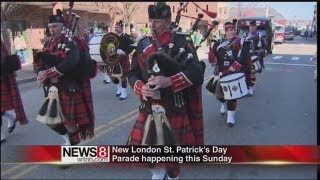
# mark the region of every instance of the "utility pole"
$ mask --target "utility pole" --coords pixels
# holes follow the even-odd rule
[[[239,19],[242,18],[242,6],[241,8],[242,3],[240,2],[238,2],[239,18]]]
[[[269,17],[269,2],[266,2],[266,7],[265,16],[268,17]]]

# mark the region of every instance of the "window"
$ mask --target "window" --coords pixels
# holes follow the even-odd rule
[[[206,9],[208,12],[208,5],[206,5]]]
[[[186,14],[187,12],[187,7],[185,8],[186,10]]]
[[[198,8],[196,6],[196,14],[198,12]]]
[[[172,11],[174,14],[175,10],[175,6],[173,6]]]
[[[221,16],[222,12],[222,8],[219,8],[219,13]]]
[[[227,14],[227,8],[224,8],[224,14]]]
[[[275,26],[275,31],[278,32],[284,32],[285,30],[284,26]]]

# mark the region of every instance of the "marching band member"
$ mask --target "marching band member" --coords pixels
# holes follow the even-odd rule
[[[250,51],[252,55],[258,55],[258,59],[261,65],[261,67],[264,68],[264,60],[263,58],[267,55],[265,54],[266,50],[266,39],[262,37],[262,32],[258,31],[257,30],[256,22],[255,20],[251,20],[249,24],[249,34],[247,38],[245,38],[251,42],[249,46],[250,47]],[[249,95],[253,96],[254,92],[254,86],[256,82],[256,78],[255,73],[252,73],[250,78],[251,80],[251,84],[249,87]],[[262,68],[259,72],[257,73],[261,73],[262,72]]]
[[[21,125],[27,124],[28,122],[21,99],[16,78],[15,71],[21,68],[21,63],[17,55],[9,55],[8,51],[5,47],[5,45],[1,39],[1,116],[7,118],[8,124],[8,128],[7,130],[10,134],[15,128],[17,120]],[[1,142],[5,141],[7,134],[1,129]],[[1,128],[2,126],[2,119],[1,121]]]
[[[150,107],[162,107],[158,109],[165,115],[165,120],[171,128],[171,135],[168,141],[164,141],[164,145],[168,145],[171,140],[176,139],[174,144],[183,145],[203,145],[203,122],[202,99],[202,85],[204,77],[203,68],[201,64],[198,60],[197,54],[193,52],[194,47],[190,40],[184,47],[182,42],[186,42],[186,35],[174,32],[170,30],[171,18],[171,12],[170,7],[164,3],[157,3],[157,5],[149,5],[148,9],[149,19],[152,29],[152,36],[148,36],[141,39],[138,43],[137,48],[132,57],[131,69],[128,78],[129,82],[133,89],[136,95],[140,98],[141,104],[139,108],[139,115],[131,132],[128,140],[128,144],[133,145],[145,145],[150,143],[144,143],[148,137],[150,131],[146,132],[146,128],[150,115],[156,111]],[[177,179],[180,172],[179,166],[176,164],[163,168],[156,166],[151,169],[152,174],[152,179],[163,179],[165,176],[169,179]],[[166,57],[171,55],[167,52],[171,52],[175,55],[179,54],[179,50],[184,48],[186,53],[181,56],[181,59],[169,60],[176,62],[187,58],[188,52],[190,59],[181,70],[177,65],[173,67],[172,64],[161,63],[162,56]],[[152,57],[156,57],[154,61],[158,63],[151,67],[155,72],[158,66],[164,71],[171,69],[178,68],[177,72],[170,76],[159,75],[150,77],[150,69],[147,65]],[[156,138],[158,142],[159,135],[151,134],[150,139]],[[154,121],[162,121],[156,119]]]
[[[214,46],[210,48],[209,57],[209,62],[214,65],[215,64],[217,65],[215,73],[216,75],[220,75],[222,77],[232,73],[241,72],[245,72],[246,76],[250,75],[251,66],[250,65],[251,59],[247,43],[243,43],[241,46],[241,38],[236,37],[235,28],[235,24],[227,21],[224,25],[226,35],[225,40],[219,40],[212,45]],[[235,123],[235,113],[237,102],[236,100],[225,100],[222,89],[219,84],[220,90],[216,93],[216,97],[222,104],[220,110],[221,115],[227,113],[227,126],[232,127]],[[246,80],[247,86],[250,82],[247,78]],[[241,49],[241,55],[239,56],[237,55]]]
[[[120,21],[116,23],[115,30],[117,34],[119,37],[119,41],[120,45],[116,52],[119,56],[119,63],[121,67],[122,72],[122,76],[119,78],[111,76],[111,79],[113,83],[117,85],[117,89],[116,96],[118,96],[120,100],[123,100],[127,98],[127,79],[130,68],[129,54],[134,50],[133,46],[130,46],[134,44],[134,43],[131,39],[129,34],[123,32],[123,23],[120,19]],[[114,74],[119,73],[111,66],[110,68],[112,72],[110,73]]]
[[[87,44],[79,38],[75,38],[71,39],[61,32],[69,25],[66,25],[62,15],[61,9],[57,14],[49,17],[48,25],[51,35],[51,39],[44,44],[43,52],[54,57],[49,60],[57,62],[52,68],[45,65],[43,69],[38,73],[37,80],[39,84],[49,87],[56,87],[58,90],[58,96],[60,100],[61,111],[65,119],[60,123],[54,126],[48,125],[51,129],[60,134],[65,141],[64,145],[72,145],[79,144],[81,141],[94,136],[94,127],[95,119],[94,115],[92,97],[90,79],[89,77],[82,77],[83,72],[76,74],[75,73],[79,68],[82,63],[81,59],[84,55],[83,52],[87,52],[88,50]],[[50,59],[42,55],[43,61]],[[59,58],[62,61],[58,61]]]

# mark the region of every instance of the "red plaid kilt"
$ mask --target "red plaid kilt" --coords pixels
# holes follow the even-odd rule
[[[24,110],[18,87],[16,80],[15,74],[11,74],[0,78],[2,79],[1,80],[1,113],[14,109],[16,114],[16,119],[19,123],[23,125],[28,123],[28,120],[24,111]]]
[[[203,136],[203,125],[202,102],[202,98],[201,91],[202,93],[201,87],[193,87],[186,90],[189,98],[187,101],[187,113],[174,114],[168,118],[171,125],[172,130],[179,145],[203,145],[204,141]],[[143,137],[144,131],[144,126],[148,116],[148,114],[144,113],[139,113],[138,119],[137,119],[131,132],[128,144],[133,145],[141,145]]]
[[[65,126],[72,126],[70,127],[78,126],[79,130],[79,133],[73,134],[70,137],[73,142],[79,142],[83,139],[92,138],[94,135],[94,127],[95,119],[94,114],[92,97],[90,80],[85,80],[82,85],[83,85],[83,89],[79,92],[73,93],[72,94],[64,91],[59,91],[59,97],[61,105],[61,108],[65,118],[64,122]]]
[[[246,79],[246,83],[248,87],[251,86],[253,86],[254,85],[256,80],[256,76],[255,73],[253,73],[251,72],[253,64],[252,63],[251,58],[249,61],[248,59],[248,64],[245,65],[243,69],[244,69],[244,71]]]

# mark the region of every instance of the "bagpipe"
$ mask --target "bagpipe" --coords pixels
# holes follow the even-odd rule
[[[20,60],[18,56],[14,54],[15,55],[9,55],[2,58],[1,59],[1,76],[5,76],[13,73],[16,71],[21,69],[21,64]]]
[[[36,66],[39,71],[48,69],[59,64],[65,59],[64,56],[66,54],[70,51],[71,47],[70,46],[76,43],[79,49],[80,47],[80,60],[77,66],[74,71],[66,75],[71,77],[69,78],[74,78],[78,80],[95,77],[96,73],[96,62],[90,58],[89,49],[84,41],[84,39],[75,33],[77,28],[79,32],[78,22],[80,18],[80,16],[72,12],[71,11],[73,7],[73,2],[69,2],[69,8],[65,14],[59,8],[57,11],[57,15],[63,18],[64,25],[62,33],[65,37],[65,41],[57,44],[57,53],[55,54],[48,52],[44,49],[43,51],[38,51],[35,57],[34,65]]]
[[[182,39],[181,43],[175,45],[173,42],[175,37],[177,33],[174,33],[173,37],[167,51],[160,47],[157,52],[150,56],[147,61],[148,63],[148,70],[151,74],[156,73],[153,71],[153,67],[156,63],[159,68],[163,70],[166,76],[170,76],[182,70],[191,58],[192,59],[194,55],[200,46],[201,45],[194,47],[190,46],[192,41],[190,37],[196,30],[199,23],[204,16],[203,14],[199,13],[197,18],[180,14],[186,8],[188,3],[180,3],[180,7],[177,12],[177,15],[173,24],[175,28],[179,27],[179,24],[181,17],[185,17],[195,19],[194,23],[190,30],[186,31],[188,32],[184,34],[184,39]],[[202,38],[200,44],[204,42],[209,36],[211,32],[219,23],[218,21],[213,21],[212,24],[207,24],[210,28],[206,32]],[[217,14],[212,12],[206,11],[200,7],[203,12],[212,18],[215,18]],[[186,52],[186,49],[191,49],[191,51]],[[178,49],[177,53],[172,49]],[[205,68],[205,64],[203,64],[203,71]],[[194,4],[199,7],[196,3],[192,2]],[[173,47],[177,45],[179,47]],[[175,66],[176,70],[173,69]]]

